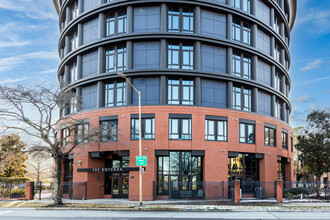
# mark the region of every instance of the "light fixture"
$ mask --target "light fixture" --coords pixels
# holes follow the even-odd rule
[[[78,166],[81,166],[82,162],[81,160],[78,160],[77,163]]]

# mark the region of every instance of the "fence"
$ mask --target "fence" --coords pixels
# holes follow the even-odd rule
[[[153,196],[154,200],[159,199],[178,199],[183,200],[187,199],[212,200],[232,200],[234,196],[234,182],[209,182],[203,181],[205,182],[170,182],[166,184],[157,182],[153,182]],[[276,186],[274,181],[270,182],[250,181],[241,181],[241,191],[240,193],[242,198],[257,198],[262,199],[275,198],[276,194]]]
[[[62,188],[62,197],[65,198],[81,200],[83,200],[87,199],[87,182],[63,182],[61,186]]]
[[[288,181],[284,181],[283,184],[283,194],[284,198],[292,199],[293,198],[317,198],[317,193],[319,189],[320,191],[320,198],[323,199],[330,199],[330,192],[329,185],[330,187],[330,182],[320,182],[308,181],[304,182]]]
[[[11,183],[0,183],[0,198],[25,198],[26,194],[26,184],[24,183],[17,184]]]

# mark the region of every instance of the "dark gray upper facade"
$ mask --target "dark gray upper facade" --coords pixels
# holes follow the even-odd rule
[[[188,1],[184,0],[172,1],[122,0],[53,0],[59,14],[61,36],[59,40],[59,51],[61,62],[58,72],[58,79],[64,86],[62,91],[73,90],[81,100],[81,106],[75,107],[76,100],[72,100],[72,106],[61,113],[62,116],[81,111],[124,106],[137,105],[137,98],[131,88],[117,76],[117,72],[123,72],[142,94],[142,105],[186,105],[232,109],[251,112],[277,118],[288,123],[291,106],[288,98],[291,85],[289,73],[290,63],[289,43],[290,39],[290,30],[294,23],[296,2],[291,0],[202,0]]]

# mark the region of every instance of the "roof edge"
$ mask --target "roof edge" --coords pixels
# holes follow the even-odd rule
[[[297,0],[289,0],[288,2],[289,2],[290,12],[290,16],[289,25],[291,31],[294,25],[297,13]]]
[[[53,3],[57,13],[59,15],[61,5],[60,0],[53,0]]]

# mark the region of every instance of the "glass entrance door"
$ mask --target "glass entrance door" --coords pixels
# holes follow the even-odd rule
[[[112,177],[113,182],[112,183],[112,194],[113,198],[128,198],[129,186],[129,176],[126,174],[114,174]]]

